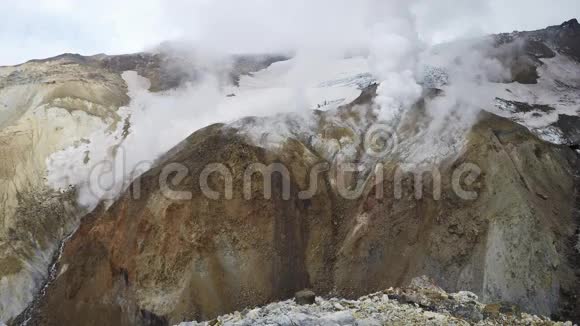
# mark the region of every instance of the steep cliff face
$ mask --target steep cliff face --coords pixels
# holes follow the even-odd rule
[[[104,133],[112,131],[124,123],[125,118],[118,109],[128,104],[127,87],[120,74],[110,62],[116,57],[106,57],[104,61],[99,57],[84,57],[76,55],[63,55],[52,59],[32,61],[19,66],[0,68],[0,154],[2,158],[0,165],[0,267],[0,321],[6,321],[20,313],[29,303],[47,275],[48,267],[61,240],[76,228],[83,209],[77,208],[74,189],[53,190],[45,184],[47,158],[55,152],[87,142],[92,133],[100,131]],[[154,57],[148,55],[124,56],[128,68],[138,69],[136,63],[160,66]],[[164,80],[158,77],[159,69],[148,69],[155,87],[162,89]],[[87,162],[73,162],[79,166]]]
[[[178,72],[183,70],[183,64],[176,59],[169,63],[168,55],[159,53],[112,56],[100,55],[89,57],[67,54],[44,60],[34,60],[18,66],[0,68],[0,173],[0,322],[8,321],[19,314],[31,301],[48,275],[48,268],[61,241],[77,227],[80,217],[87,212],[82,207],[78,207],[74,188],[55,189],[47,185],[47,162],[52,155],[65,149],[80,148],[92,141],[95,134],[111,135],[108,138],[124,138],[131,112],[126,107],[130,102],[127,84],[121,74],[127,70],[137,71],[148,78],[150,92],[161,92],[195,79],[197,70],[193,69],[187,74]],[[237,78],[263,66],[265,61],[270,62],[281,59],[276,57],[250,58],[240,57],[230,61],[234,71],[229,78]],[[85,152],[82,157],[67,161],[63,168],[74,169],[87,165],[91,162],[91,152]],[[115,142],[107,145],[102,151],[112,151]]]
[[[166,155],[157,167],[143,175],[140,181],[140,198],[135,200],[129,191],[109,209],[102,209],[90,215],[67,245],[59,265],[61,272],[41,304],[35,321],[41,325],[72,324],[122,324],[175,323],[186,320],[213,318],[220,314],[289,297],[297,290],[312,286],[318,293],[354,297],[391,286],[406,284],[414,277],[425,274],[432,276],[448,290],[470,289],[482,297],[485,302],[509,301],[541,314],[555,314],[568,303],[561,294],[577,282],[573,267],[565,258],[571,255],[570,239],[574,238],[577,225],[572,216],[574,197],[574,170],[578,163],[576,155],[568,147],[556,147],[540,140],[524,128],[510,121],[486,113],[468,133],[467,142],[457,153],[438,165],[441,176],[441,200],[433,199],[433,177],[427,179],[426,196],[416,200],[411,175],[404,176],[402,198],[395,197],[396,169],[408,154],[407,148],[392,152],[380,160],[385,183],[376,185],[378,170],[372,170],[368,176],[351,178],[350,184],[362,186],[362,197],[347,200],[337,190],[338,179],[329,172],[316,179],[318,190],[312,198],[301,199],[298,192],[307,188],[310,181],[308,174],[316,163],[327,162],[335,169],[341,162],[328,160],[317,139],[329,136],[321,130],[338,130],[349,119],[360,120],[373,114],[369,105],[373,92],[371,87],[352,105],[317,115],[319,130],[310,136],[298,133],[274,147],[257,147],[244,131],[221,125],[212,126],[197,132]],[[288,181],[274,173],[271,200],[264,199],[264,187],[254,187],[252,200],[243,199],[243,170],[252,163],[281,163],[289,169]],[[233,199],[211,199],[203,194],[198,177],[209,163],[223,163],[233,174]],[[461,199],[453,189],[453,174],[461,163],[476,162],[482,173],[466,190],[478,192],[476,198]],[[170,188],[174,191],[191,191],[191,200],[170,199],[158,182],[169,162],[187,166],[188,176]],[[209,178],[211,188],[225,193],[223,178],[216,174]],[[408,119],[419,120],[423,113],[420,104],[408,114]],[[284,201],[283,183],[290,183],[290,198]],[[344,143],[349,136],[342,133],[335,141]],[[414,131],[400,130],[400,134],[413,135]]]
[[[75,200],[73,191],[54,192],[45,185],[46,158],[53,153],[73,145],[97,130],[105,130],[120,122],[121,118],[117,113],[117,109],[128,102],[125,83],[119,75],[78,64],[68,56],[45,62],[32,62],[16,67],[0,68],[0,154],[2,158],[0,165],[0,267],[0,320],[6,320],[18,314],[30,301],[47,273],[48,266],[61,239],[73,230],[78,221],[78,211],[75,207]]]

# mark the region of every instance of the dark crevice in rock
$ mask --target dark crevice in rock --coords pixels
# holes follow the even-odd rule
[[[558,121],[551,125],[557,128],[562,132],[564,137],[567,144],[573,149],[577,149],[580,144],[580,116],[560,115],[559,114]]]
[[[31,321],[35,325],[34,319],[33,319],[37,310],[40,306],[47,292],[53,281],[57,278],[59,269],[59,261],[62,255],[65,246],[68,240],[74,235],[74,231],[67,236],[59,243],[58,250],[54,253],[48,270],[49,272],[47,278],[41,285],[40,290],[35,296],[33,300],[25,310],[13,320],[10,324],[13,325],[25,326],[30,325]]]
[[[523,113],[536,112],[540,112],[547,113],[555,111],[554,108],[547,105],[535,104],[531,104],[523,102],[513,101],[507,100],[500,98],[496,98],[496,102],[497,101],[504,103],[507,107],[513,111],[512,113],[520,112]]]
[[[561,321],[571,320],[576,323],[580,323],[580,310],[577,308],[580,307],[580,155],[576,155],[575,188],[575,204],[573,208],[572,216],[576,224],[577,228],[575,234],[570,237],[567,241],[567,256],[564,258],[576,275],[576,279],[569,282],[574,286],[570,288],[564,287],[560,288],[562,299],[561,308],[558,314],[551,317],[555,320],[563,320]]]
[[[159,316],[149,311],[144,310],[140,310],[140,325],[145,326],[168,326],[169,324],[168,320],[165,317]]]

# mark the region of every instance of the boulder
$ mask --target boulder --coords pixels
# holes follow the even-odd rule
[[[297,292],[296,293],[294,298],[296,303],[300,305],[307,305],[314,304],[315,302],[315,294],[313,291],[305,289]]]

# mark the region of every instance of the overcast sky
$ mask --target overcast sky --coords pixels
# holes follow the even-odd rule
[[[137,0],[20,0],[12,2],[4,2],[0,14],[0,40],[2,47],[0,54],[0,65],[16,64],[35,58],[44,58],[67,52],[89,55],[99,53],[116,54],[143,51],[167,40],[191,40],[221,50],[237,52],[273,51],[294,46],[315,46],[325,42],[332,44],[353,42],[364,33],[364,23],[370,13],[381,16],[381,11],[373,9],[373,4],[379,0]],[[410,8],[416,20],[416,28],[422,41],[426,43],[435,43],[478,34],[538,29],[580,16],[580,0],[414,0],[383,0],[397,3]]]

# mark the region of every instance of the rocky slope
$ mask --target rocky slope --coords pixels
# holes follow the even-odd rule
[[[333,293],[346,297],[355,297],[390,286],[404,284],[417,275],[428,274],[448,290],[469,289],[481,296],[484,302],[508,300],[540,314],[555,314],[568,305],[577,305],[564,297],[564,291],[573,291],[577,283],[573,264],[565,259],[574,255],[570,242],[574,237],[577,225],[573,217],[574,175],[578,163],[576,155],[568,147],[554,147],[536,138],[524,128],[507,120],[485,114],[467,136],[468,141],[454,157],[440,164],[443,200],[435,200],[429,187],[427,197],[415,200],[411,175],[404,178],[404,195],[400,200],[393,196],[396,169],[405,158],[407,148],[381,159],[386,182],[377,186],[372,175],[351,180],[364,188],[361,198],[346,201],[336,190],[337,179],[330,173],[318,179],[318,191],[312,198],[301,199],[296,192],[307,188],[309,181],[307,171],[324,159],[326,146],[317,147],[327,135],[338,134],[343,144],[346,127],[330,117],[349,117],[359,121],[369,113],[359,106],[372,97],[364,93],[357,104],[320,115],[317,123],[334,132],[289,138],[273,149],[257,147],[237,130],[217,125],[198,131],[167,155],[158,166],[140,177],[142,198],[135,201],[129,191],[110,208],[92,213],[65,248],[60,264],[61,273],[49,290],[39,309],[38,324],[83,323],[128,325],[212,318],[222,313],[287,297],[301,288],[312,287],[317,293]],[[223,163],[232,171],[242,171],[251,163],[283,163],[290,171],[291,199],[282,199],[282,179],[275,176],[272,199],[264,199],[264,189],[255,187],[251,201],[243,198],[243,172],[233,173],[233,198],[216,200],[205,197],[200,188],[199,177],[206,164]],[[479,192],[475,200],[462,200],[452,191],[453,169],[464,162],[477,162],[483,173],[468,190]],[[173,191],[192,191],[191,200],[168,199],[158,182],[165,163],[182,163],[189,172]],[[223,183],[214,175],[211,189],[223,189]],[[380,191],[387,195],[380,199],[375,196]]]
[[[33,299],[48,275],[48,268],[54,257],[60,242],[76,228],[80,217],[86,213],[82,207],[77,207],[75,189],[65,188],[56,190],[46,184],[48,158],[55,153],[71,147],[77,147],[90,142],[94,133],[110,134],[126,125],[130,115],[124,108],[130,102],[126,82],[121,75],[126,69],[136,71],[149,78],[151,91],[163,91],[177,86],[185,80],[193,80],[195,74],[178,74],[174,64],[168,64],[165,56],[161,54],[143,54],[116,56],[99,55],[91,57],[69,54],[43,60],[34,60],[15,67],[0,67],[0,181],[0,322],[9,320],[19,314]],[[241,57],[234,61],[234,71],[231,78],[236,78],[258,68],[264,59],[251,60]],[[87,163],[87,159],[70,163],[80,166]]]
[[[78,221],[74,195],[58,194],[44,184],[46,169],[45,160],[51,154],[74,144],[97,129],[106,129],[122,120],[116,109],[129,102],[124,82],[118,74],[73,63],[75,58],[65,56],[48,62],[32,62],[21,66],[0,68],[0,152],[2,159],[0,166],[0,306],[0,321],[15,316],[31,301],[34,293],[47,273],[48,266],[59,243],[67,234],[73,231]]]
[[[286,298],[304,287],[313,287],[318,293],[353,298],[389,287],[407,284],[414,276],[429,275],[448,291],[470,290],[486,302],[508,301],[534,313],[578,320],[578,254],[575,250],[578,226],[577,197],[579,89],[580,26],[575,20],[541,31],[506,34],[492,38],[492,46],[477,51],[509,68],[505,79],[478,82],[477,106],[457,104],[437,121],[436,111],[453,91],[446,81],[455,71],[465,69],[459,59],[443,65],[435,55],[425,62],[424,97],[388,128],[398,136],[395,148],[370,156],[363,139],[378,122],[374,102],[376,90],[363,58],[347,58],[329,66],[322,76],[298,80],[305,85],[308,102],[317,110],[305,114],[243,119],[226,125],[213,125],[194,133],[164,156],[132,186],[141,186],[138,200],[129,188],[117,201],[101,205],[86,217],[63,249],[51,283],[25,314],[15,318],[31,301],[47,277],[49,265],[62,239],[75,229],[84,212],[74,204],[76,188],[53,189],[45,183],[47,158],[55,154],[73,152],[77,167],[86,165],[95,154],[89,150],[94,132],[110,133],[115,142],[106,150],[111,154],[134,130],[130,116],[140,104],[123,72],[131,69],[149,81],[145,91],[171,96],[162,92],[198,79],[200,69],[183,70],[181,59],[149,54],[87,57],[68,55],[0,69],[0,151],[6,159],[0,165],[0,208],[3,212],[0,239],[0,322],[58,325],[65,324],[102,325],[164,324],[209,319],[225,313]],[[287,96],[297,79],[289,77],[293,61],[282,57],[240,58],[222,74],[229,83],[219,107],[272,104],[269,99]],[[285,178],[275,173],[271,199],[264,199],[264,189],[254,186],[251,200],[244,200],[244,169],[253,163],[282,163],[289,171]],[[233,174],[232,199],[209,199],[200,188],[199,177],[206,165],[220,162]],[[189,170],[185,178],[171,187],[172,191],[192,191],[190,200],[170,199],[159,181],[169,163],[178,163]],[[396,181],[402,168],[414,173],[428,171],[422,197],[416,200],[413,174],[403,174],[401,188]],[[348,161],[360,164],[360,170],[341,181],[335,172]],[[470,162],[480,170],[477,177],[457,178],[456,171]],[[214,173],[209,180],[210,187],[224,195],[224,180]],[[360,188],[360,195],[348,200],[339,185],[345,183],[347,191]],[[298,193],[314,183],[318,191],[306,199]],[[329,165],[315,178],[310,178],[321,162]],[[290,186],[289,199],[283,192],[286,181]],[[441,178],[441,192],[432,187]],[[477,194],[465,200],[464,192]],[[479,41],[467,47],[481,47]]]
[[[415,278],[407,289],[390,289],[362,297],[357,300],[348,300],[333,298],[326,300],[319,297],[313,305],[298,305],[292,300],[270,304],[264,307],[246,310],[219,317],[209,322],[191,322],[181,323],[180,326],[199,326],[222,325],[227,326],[274,325],[289,326],[293,325],[332,326],[349,325],[370,326],[393,325],[553,325],[567,325],[572,326],[572,322],[562,323],[520,312],[516,307],[505,304],[483,304],[477,301],[477,296],[471,292],[447,293],[424,278]]]

